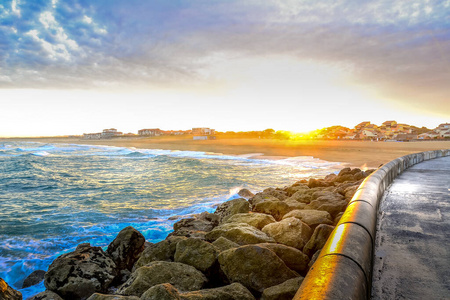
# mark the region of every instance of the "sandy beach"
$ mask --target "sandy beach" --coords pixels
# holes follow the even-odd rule
[[[403,155],[425,151],[450,148],[450,141],[393,142],[348,141],[326,140],[297,140],[291,141],[271,139],[227,139],[219,137],[215,140],[194,141],[190,135],[183,137],[128,138],[122,138],[98,140],[85,140],[74,138],[32,138],[10,139],[0,139],[0,141],[30,141],[48,143],[66,143],[100,145],[149,149],[180,150],[209,152],[238,155],[258,154],[254,157],[264,157],[270,159],[289,157],[308,156],[328,161],[345,163],[352,167],[364,167],[375,168]]]

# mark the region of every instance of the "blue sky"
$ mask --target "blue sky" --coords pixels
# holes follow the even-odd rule
[[[390,118],[416,125],[433,127],[450,119],[450,1],[221,1],[128,1],[0,0],[0,136],[23,135],[72,134],[95,131],[108,127],[134,132],[142,128],[186,129],[195,126],[208,126],[223,130],[250,130],[270,128],[301,131],[338,124],[348,126],[367,120],[380,123]]]

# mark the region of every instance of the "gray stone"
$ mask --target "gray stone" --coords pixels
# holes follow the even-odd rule
[[[129,295],[140,296],[149,288],[158,284],[165,283],[170,283],[176,288],[181,291],[192,291],[201,289],[207,281],[205,275],[193,267],[185,264],[175,262],[155,261],[147,265],[139,268],[133,273],[131,275],[130,279],[121,286],[117,292],[119,295]]]
[[[259,213],[240,213],[234,215],[227,219],[228,220],[224,223],[245,223],[254,227],[255,227],[260,230],[265,226],[268,224],[276,222],[276,221],[273,216],[267,214]]]
[[[31,273],[31,274],[27,276],[22,285],[22,288],[26,288],[37,284],[44,280],[44,277],[46,272],[43,270],[36,270]]]
[[[175,236],[174,237],[170,237],[160,242],[153,244],[148,247],[142,252],[140,257],[133,267],[133,271],[140,267],[144,266],[154,261],[173,261],[177,243],[188,238],[185,237]]]
[[[116,264],[117,268],[121,270],[123,269],[127,269],[131,271],[134,264],[138,259],[140,254],[144,249],[145,238],[141,233],[132,227],[128,226],[120,231],[116,238],[109,245],[106,252],[110,255]]]
[[[181,296],[181,300],[219,300],[217,299],[224,300],[255,300],[255,297],[251,293],[246,287],[239,283],[233,283],[229,285],[217,288],[210,289],[206,289],[192,292],[184,293]]]
[[[276,220],[281,220],[283,216],[291,210],[289,206],[289,205],[284,202],[280,201],[265,201],[257,204],[253,207],[253,211],[256,212],[272,215],[275,219]]]
[[[293,278],[286,281],[278,285],[270,287],[264,290],[262,296],[261,300],[292,300],[304,279],[303,277],[296,277],[298,278]]]
[[[255,291],[261,293],[264,289],[281,283],[291,278],[297,277],[299,275],[287,267],[283,261],[272,251],[264,247],[256,245],[247,245],[221,252],[219,258],[220,267],[230,282],[238,282],[242,284],[251,291]]]
[[[251,244],[263,243],[270,242],[275,242],[275,240],[263,232],[252,226],[245,223],[225,223],[215,228],[210,232],[206,234],[206,239],[211,242],[215,241],[220,237],[224,237],[240,245]]]
[[[174,261],[186,264],[194,267],[202,272],[206,272],[212,268],[216,261],[219,251],[215,246],[208,242],[193,238],[189,238],[179,242],[176,247],[176,253],[175,251]]]
[[[310,227],[313,229],[319,225],[320,224],[324,224],[333,225],[333,222],[329,213],[325,211],[315,210],[294,210],[284,215],[283,219],[287,218],[294,217],[300,220],[305,223]]]
[[[294,201],[307,204],[311,202],[312,198],[311,194],[309,191],[309,187],[308,190],[306,190],[302,189],[294,193],[292,196],[285,200],[286,201]]]
[[[313,201],[305,207],[305,209],[318,210],[326,211],[333,217],[337,215],[339,213],[345,210],[347,206],[347,202],[344,200],[338,199],[334,197],[322,196]]]
[[[249,201],[253,208],[256,204],[261,203],[267,201],[279,201],[281,200],[277,198],[272,195],[264,193],[257,193],[255,196],[250,199],[249,200]]]
[[[326,225],[327,224],[322,224],[316,227],[310,239],[305,246],[303,250],[304,253],[310,257],[318,250],[322,249],[327,241],[334,228],[334,226]]]
[[[119,295],[105,294],[95,293],[91,295],[87,300],[138,300],[141,298],[134,296],[123,296]]]
[[[221,252],[230,249],[235,248],[240,246],[240,245],[227,239],[223,237],[219,237],[219,238],[215,240],[212,244]]]
[[[59,295],[51,291],[47,290],[45,291],[40,293],[31,297],[32,298],[28,298],[25,300],[64,300]]]
[[[311,228],[303,222],[296,218],[290,217],[292,218],[286,218],[279,222],[270,224],[265,226],[262,230],[265,233],[276,240],[276,242],[302,250],[302,249],[311,236],[312,232]]]
[[[116,265],[112,259],[103,251],[101,247],[92,247],[88,244],[80,244],[74,252],[63,254],[53,261],[45,275],[44,284],[46,288],[56,293],[65,299],[85,299],[95,292],[106,292],[109,287],[118,274]]]
[[[163,284],[159,284],[154,286],[150,288],[142,294],[140,300],[180,300],[181,298],[179,291],[172,285],[169,283],[165,283]]]
[[[246,199],[250,199],[250,198],[254,197],[254,194],[250,191],[249,190],[244,188],[245,189],[241,189],[238,193],[239,196]]]
[[[308,265],[310,260],[308,256],[299,250],[293,247],[287,246],[282,244],[268,243],[264,243],[256,245],[260,246],[265,247],[272,251],[291,269],[297,272],[302,274],[306,272],[308,268]]]
[[[249,203],[246,199],[242,198],[238,198],[240,199],[236,199],[225,202],[218,206],[214,214],[219,215],[220,217],[221,222],[225,222],[227,218],[235,214],[242,213],[248,213],[250,210],[250,205]]]

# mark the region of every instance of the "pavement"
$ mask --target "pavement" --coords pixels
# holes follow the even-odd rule
[[[384,194],[379,210],[375,246],[372,285],[372,299],[434,299],[450,299],[450,156],[426,161],[413,166],[398,176]]]

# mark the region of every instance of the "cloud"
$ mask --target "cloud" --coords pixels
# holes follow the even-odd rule
[[[448,88],[450,65],[447,53],[450,53],[450,1],[390,1],[384,0],[365,2],[353,0],[323,1],[270,0],[266,1],[186,1],[154,1],[68,0],[50,1],[14,0],[4,6],[4,11],[0,16],[0,48],[1,68],[0,75],[11,80],[0,80],[0,87],[39,87],[58,88],[112,86],[148,86],[185,85],[208,82],[214,61],[280,55],[299,61],[315,61],[345,68],[360,84],[376,88],[386,98],[409,100],[420,108],[435,110],[449,102],[450,92]],[[424,99],[433,99],[432,104],[424,105]]]

